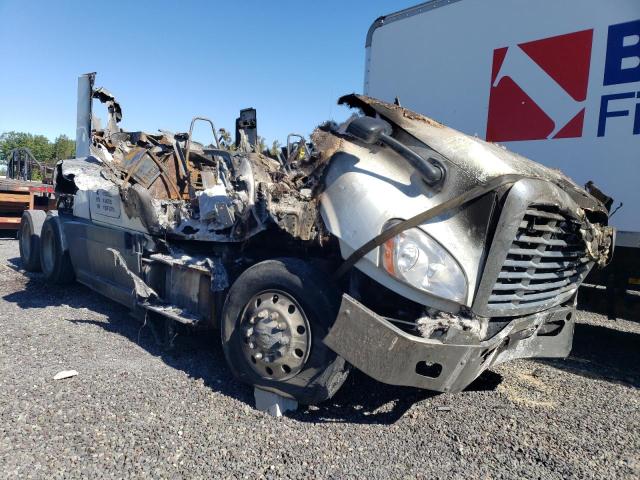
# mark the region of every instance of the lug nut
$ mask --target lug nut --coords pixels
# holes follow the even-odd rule
[[[251,349],[255,349],[255,344],[253,342],[249,342],[248,345],[249,348]]]
[[[282,331],[286,330],[287,326],[288,325],[284,322],[278,322],[278,326],[277,324],[278,329],[282,330]]]
[[[257,314],[257,318],[261,320],[267,318],[269,315],[267,311],[266,310],[262,310]]]
[[[253,333],[253,331],[254,331],[252,327],[250,327],[245,330],[245,335],[246,337],[250,337]]]
[[[262,353],[259,352],[255,354],[255,358],[258,360],[262,359],[263,357]]]
[[[272,312],[271,311],[270,318],[272,320],[276,320],[280,317],[279,316],[278,312],[274,312],[276,311]]]

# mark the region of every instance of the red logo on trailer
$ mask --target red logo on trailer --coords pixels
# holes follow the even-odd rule
[[[494,50],[486,136],[488,141],[510,141],[581,137],[585,112],[584,102],[587,94],[593,29],[576,32],[542,39]]]

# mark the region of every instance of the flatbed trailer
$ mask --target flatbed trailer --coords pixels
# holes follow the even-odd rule
[[[19,230],[22,213],[26,210],[48,210],[55,207],[54,194],[53,185],[32,181],[28,181],[12,179],[0,178],[0,230]]]

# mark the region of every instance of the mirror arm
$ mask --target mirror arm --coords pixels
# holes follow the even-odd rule
[[[404,157],[424,178],[428,185],[433,186],[443,181],[445,176],[445,170],[442,164],[437,160],[433,158],[425,159],[405,145],[387,134],[381,134],[380,141]]]

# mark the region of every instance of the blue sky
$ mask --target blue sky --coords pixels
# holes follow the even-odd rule
[[[284,142],[288,132],[308,134],[325,119],[346,119],[347,111],[335,104],[341,94],[362,90],[366,33],[373,19],[420,2],[375,0],[345,1],[174,1],[133,2],[38,1],[0,0],[0,132],[12,130],[43,134],[51,138],[61,133],[75,136],[76,81],[78,74],[94,71],[98,73],[96,85],[105,87],[115,94],[124,109],[122,125],[125,130],[155,131],[159,128],[185,132],[193,115],[203,115],[212,118],[217,127],[232,129],[239,109],[252,106],[258,109],[258,131],[270,143],[274,138]],[[197,136],[204,140],[202,130]]]

